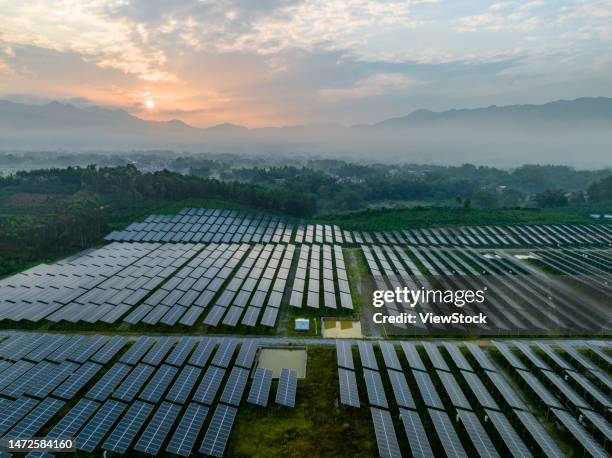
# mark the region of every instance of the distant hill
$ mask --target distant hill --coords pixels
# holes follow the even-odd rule
[[[208,128],[196,128],[177,120],[159,122],[140,119],[123,110],[100,107],[80,107],[55,101],[44,105],[31,105],[0,100],[0,149],[35,149],[102,150],[162,148],[179,150],[248,153],[316,154],[384,161],[455,163],[469,162],[492,165],[509,166],[525,163],[555,163],[589,167],[612,166],[612,99],[600,97],[556,101],[540,105],[516,105],[442,111],[417,110],[406,116],[388,119],[375,124],[348,127],[337,124],[320,124],[250,129],[230,123],[221,124]]]
[[[492,106],[484,108],[468,109],[456,109],[440,112],[436,112],[428,110],[418,110],[406,116],[388,119],[376,124],[375,127],[384,128],[410,126],[421,124],[438,124],[449,123],[472,124],[485,123],[483,124],[509,123],[537,128],[540,124],[550,125],[572,123],[580,124],[589,123],[599,124],[612,123],[612,98],[598,97],[600,98],[582,98],[570,101],[561,100],[539,105],[526,105]]]

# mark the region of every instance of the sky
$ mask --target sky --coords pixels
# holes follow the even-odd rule
[[[51,100],[116,107],[143,118],[159,120],[179,119],[199,128],[227,122],[253,127],[322,123],[360,124],[376,122],[422,108],[436,110],[522,103],[536,103],[587,96],[612,96],[612,0],[536,0],[489,2],[478,0],[399,0],[379,1],[355,0],[193,0],[24,0],[0,1],[0,99],[40,104]]]

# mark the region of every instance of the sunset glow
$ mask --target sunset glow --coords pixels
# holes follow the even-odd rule
[[[538,0],[501,2],[428,0],[348,1],[312,0],[257,2],[165,2],[157,0],[106,1],[52,0],[41,2],[0,1],[0,97],[15,100],[58,101],[119,107],[137,116],[161,120],[178,119],[198,127],[230,122],[251,127],[326,122],[352,123],[372,122],[424,108],[436,110],[497,104],[540,103],[553,99],[612,95],[612,0]]]

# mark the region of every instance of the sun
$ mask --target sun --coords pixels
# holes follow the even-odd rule
[[[155,102],[153,100],[149,99],[145,102],[145,107],[146,105],[147,109],[153,109],[155,106]]]

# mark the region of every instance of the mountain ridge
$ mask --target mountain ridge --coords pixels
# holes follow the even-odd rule
[[[462,116],[497,115],[520,114],[532,116],[536,114],[543,115],[556,115],[556,119],[571,118],[588,115],[592,117],[596,115],[612,118],[612,98],[604,97],[583,97],[570,100],[561,99],[539,104],[490,105],[486,107],[466,108],[454,108],[446,110],[438,111],[421,108],[413,111],[406,115],[388,118],[378,122],[348,125],[332,122],[325,122],[293,125],[269,126],[251,128],[231,122],[225,122],[206,127],[193,126],[179,119],[163,120],[149,120],[141,118],[129,113],[125,109],[93,105],[80,108],[70,103],[65,103],[53,100],[45,104],[29,104],[7,100],[0,98],[0,116],[7,107],[15,108],[22,112],[27,110],[29,115],[35,108],[39,111],[55,114],[76,114],[87,113],[107,118],[111,115],[117,115],[122,118],[136,120],[146,123],[155,123],[159,125],[179,125],[202,131],[222,131],[233,132],[246,130],[251,131],[281,129],[290,129],[294,130],[314,127],[335,128],[351,128],[376,127],[412,123],[426,122],[438,119],[456,118]],[[564,111],[567,116],[560,116],[560,109],[564,110],[571,107],[572,111]]]
[[[348,126],[335,123],[325,123],[252,128],[230,123],[223,123],[208,127],[194,127],[180,120],[156,121],[139,118],[122,109],[94,106],[78,107],[72,104],[53,101],[43,105],[24,104],[0,99],[0,149],[57,149],[74,150],[173,149],[184,151],[212,151],[222,153],[265,153],[319,155],[356,159],[374,157],[378,160],[393,160],[438,163],[470,162],[491,165],[509,165],[539,161],[567,164],[605,166],[612,165],[609,147],[612,142],[612,97],[586,97],[572,100],[558,100],[544,104],[509,105],[434,111],[424,109],[416,110],[405,116],[386,119],[377,123]]]

